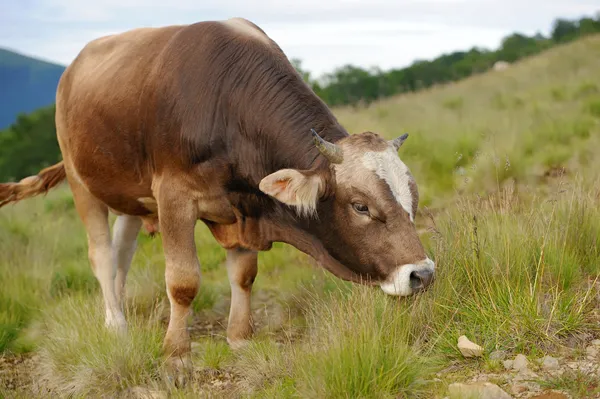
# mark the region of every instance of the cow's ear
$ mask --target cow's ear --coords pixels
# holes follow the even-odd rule
[[[304,216],[314,214],[320,197],[324,194],[326,182],[324,178],[321,174],[308,170],[282,169],[267,176],[262,179],[259,185],[259,189],[266,194],[276,199],[281,202],[296,208],[299,214]]]

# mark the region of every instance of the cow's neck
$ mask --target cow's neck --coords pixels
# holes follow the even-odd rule
[[[303,170],[329,168],[329,163],[316,147],[311,132],[312,128],[325,140],[335,142],[349,135],[326,106],[304,83],[295,81],[288,84],[288,91],[280,93],[263,93],[261,98],[245,98],[239,109],[242,122],[240,130],[235,129],[229,130],[228,146],[234,172],[234,179],[230,184],[230,201],[236,211],[237,224],[211,228],[223,246],[240,246],[257,250],[268,250],[273,242],[284,242],[311,256],[332,273],[345,280],[360,282],[358,276],[331,256],[306,222],[299,219],[294,210],[261,193],[257,188],[262,178],[281,169],[288,168]]]
[[[251,148],[261,154],[257,158],[262,164],[259,173],[264,176],[254,176],[259,179],[282,168],[311,169],[320,165],[325,161],[314,144],[311,132],[312,128],[328,141],[335,142],[344,137],[348,136],[348,132],[342,127],[328,107],[301,79],[288,76],[285,84],[280,88],[262,92],[255,97],[250,97],[250,93],[245,93],[237,109],[243,122],[241,131],[231,132],[235,135],[241,133],[245,140],[240,141],[244,147],[239,147],[239,155]],[[238,171],[243,172],[242,167]]]

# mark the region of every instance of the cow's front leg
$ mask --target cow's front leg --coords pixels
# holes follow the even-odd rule
[[[191,349],[190,337],[187,328],[187,318],[190,312],[190,306],[198,291],[200,283],[200,271],[194,239],[194,228],[196,221],[196,207],[194,202],[171,186],[162,183],[158,198],[159,220],[166,263],[165,275],[167,292],[170,303],[170,318],[163,346],[164,352],[169,358],[171,366],[175,366],[178,371],[182,371],[191,365],[190,353]]]
[[[228,275],[231,289],[231,301],[227,332],[227,340],[232,349],[237,349],[243,346],[251,336],[253,332],[251,313],[251,292],[253,283],[257,274],[257,252],[243,249],[232,249],[227,251],[227,258],[226,262]]]

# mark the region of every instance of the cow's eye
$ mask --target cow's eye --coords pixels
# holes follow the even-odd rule
[[[363,204],[359,203],[354,203],[353,206],[354,210],[359,213],[364,214],[368,214],[369,212],[369,210],[367,206]]]

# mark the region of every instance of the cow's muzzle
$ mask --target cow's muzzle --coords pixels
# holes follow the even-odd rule
[[[380,284],[381,289],[388,295],[401,296],[407,296],[426,289],[434,280],[435,265],[433,261],[427,258],[422,261],[414,264],[406,264],[398,267],[395,271],[391,273],[387,280]]]

